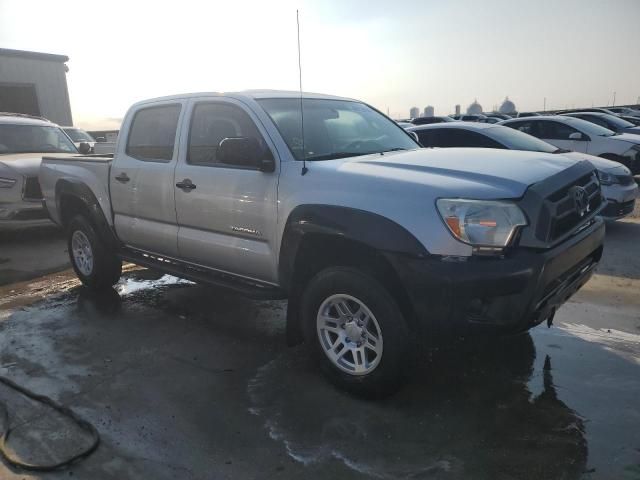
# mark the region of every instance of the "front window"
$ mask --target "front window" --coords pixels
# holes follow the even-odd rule
[[[75,146],[59,127],[49,126],[32,125],[0,124],[0,154],[29,153],[77,153]]]
[[[299,97],[289,99],[263,99],[258,101],[273,121],[296,159],[301,160],[324,160],[391,151],[416,149],[420,146],[398,125],[366,105],[358,102],[339,100],[303,99],[304,126],[301,117],[301,103]]]
[[[522,131],[511,128],[500,126],[490,127],[489,131],[492,138],[509,148],[513,150],[534,151],[539,152],[552,153],[558,150],[558,148],[552,145]]]
[[[75,142],[95,142],[95,139],[93,137],[83,130],[75,128],[64,128],[65,131],[70,138]]]
[[[615,135],[615,132],[608,129],[582,119],[570,117],[565,118],[565,122],[580,131],[590,136],[601,136],[606,137]]]

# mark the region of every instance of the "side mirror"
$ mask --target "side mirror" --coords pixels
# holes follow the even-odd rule
[[[275,169],[275,162],[270,150],[262,148],[257,138],[241,137],[224,138],[220,143],[217,152],[217,158],[219,162],[240,167],[256,168],[263,172],[273,172]]]
[[[569,135],[569,139],[572,140],[582,140],[584,139],[582,133],[578,132],[574,132]]]
[[[79,145],[78,150],[81,154],[86,155],[90,153],[91,153],[91,147],[89,143],[85,142],[81,142]]]

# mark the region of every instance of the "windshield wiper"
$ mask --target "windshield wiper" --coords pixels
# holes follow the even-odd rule
[[[551,153],[557,154],[570,153],[571,151],[571,150],[559,148],[554,151]]]
[[[398,151],[403,151],[408,149],[401,147],[395,147],[390,149],[381,151],[380,153],[384,153]]]
[[[307,157],[304,159],[308,161],[325,160],[338,159],[359,156],[371,154],[376,152],[333,152],[328,154],[323,154],[312,156]]]

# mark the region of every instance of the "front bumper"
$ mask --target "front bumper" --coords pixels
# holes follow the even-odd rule
[[[48,214],[41,202],[22,202],[18,203],[0,203],[0,231],[7,230],[13,230],[23,228],[48,225],[52,224]]]
[[[589,226],[561,244],[549,250],[518,248],[502,258],[469,257],[465,260],[436,256],[419,259],[395,254],[386,254],[399,276],[412,307],[415,326],[431,339],[463,335],[476,331],[513,333],[526,330],[554,315],[555,311],[588,281],[601,257],[605,229],[604,221],[597,216]]]
[[[638,196],[639,188],[635,182],[628,185],[618,185],[602,186],[602,192],[607,201],[607,204],[600,214],[608,220],[613,220],[625,217],[633,211],[635,206],[635,200]]]

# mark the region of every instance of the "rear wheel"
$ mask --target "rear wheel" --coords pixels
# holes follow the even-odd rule
[[[117,282],[121,275],[121,261],[97,234],[91,222],[85,217],[81,215],[76,215],[69,224],[68,233],[68,250],[72,266],[81,282],[89,288],[96,289],[109,288]]]
[[[378,397],[392,394],[399,388],[410,369],[411,349],[405,320],[397,304],[387,290],[375,279],[353,268],[341,267],[331,267],[322,271],[310,280],[302,296],[301,307],[305,338],[328,378],[339,387],[360,395]]]

